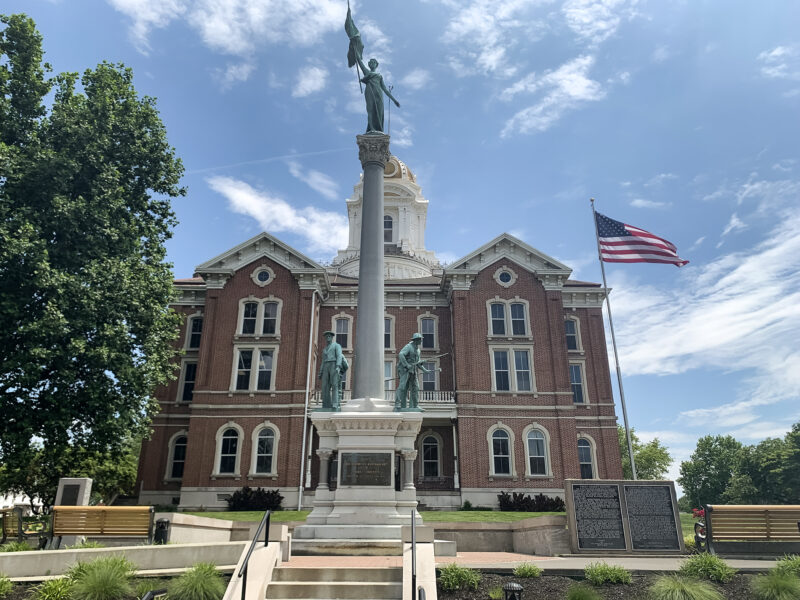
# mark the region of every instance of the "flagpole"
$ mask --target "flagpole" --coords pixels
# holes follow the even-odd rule
[[[606,291],[606,305],[608,314],[617,375],[627,443],[633,480],[637,480],[637,474],[626,408],[624,392],[616,342],[610,303],[610,296],[608,289],[600,245],[597,224],[596,212],[594,206],[595,198],[590,198],[596,237],[598,257],[600,264],[604,288]]]

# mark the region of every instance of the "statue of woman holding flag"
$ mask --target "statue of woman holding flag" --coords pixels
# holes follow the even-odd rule
[[[366,133],[384,133],[384,111],[383,96],[384,92],[400,108],[399,103],[385,86],[382,76],[377,72],[378,62],[375,58],[369,60],[368,67],[364,65],[362,58],[363,52],[363,45],[360,34],[353,21],[348,1],[348,10],[345,25],[345,30],[350,40],[348,52],[348,67],[357,64],[363,74],[359,81],[365,84],[364,93],[365,97],[368,121]]]

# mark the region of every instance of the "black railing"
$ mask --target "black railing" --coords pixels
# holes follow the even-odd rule
[[[417,578],[416,569],[416,529],[415,525],[416,519],[416,509],[412,508],[411,515],[411,541],[412,563],[411,588],[412,586],[411,595],[413,600],[417,588],[416,583]]]
[[[153,600],[160,596],[166,596],[167,592],[166,588],[160,589],[148,591],[142,598],[141,600]]]
[[[267,547],[269,542],[269,524],[271,511],[267,510],[258,527],[252,541],[238,574],[238,578],[243,578],[242,583],[241,600],[245,599],[247,581],[248,567],[250,558],[255,548],[261,533],[266,527],[264,538],[264,547]]]

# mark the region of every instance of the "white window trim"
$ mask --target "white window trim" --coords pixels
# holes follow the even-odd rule
[[[508,288],[515,284],[518,278],[517,273],[513,269],[506,265],[502,265],[494,272],[493,277],[498,284],[504,288]],[[506,283],[500,280],[500,276],[503,272],[507,272],[511,275],[511,280]]]
[[[390,347],[384,347],[384,352],[396,352],[396,317],[387,313],[384,314],[384,319],[390,319]]]
[[[438,475],[430,478],[438,478],[442,477],[442,454],[444,446],[443,438],[437,432],[430,430],[425,430],[419,437],[418,453],[419,463],[417,472],[420,479],[426,479],[424,472],[424,452],[423,443],[425,439],[430,436],[436,439],[438,445],[437,462],[437,469]]]
[[[181,358],[179,381],[177,392],[175,400],[176,404],[188,404],[192,401],[183,401],[183,390],[185,382],[185,376],[186,364],[190,363],[194,363],[195,365],[199,365],[199,361],[195,356],[190,358]],[[199,372],[199,367],[195,374],[195,388],[197,385],[197,376]]]
[[[433,373],[435,378],[434,382],[435,386],[434,391],[440,390],[440,380],[439,376],[440,372],[439,370],[440,366],[440,359],[438,358],[435,359],[422,356],[420,360],[421,363],[425,363],[430,362],[434,363],[435,369]],[[421,395],[423,392],[423,382],[422,378],[424,373],[420,372],[419,387],[419,391]]]
[[[399,223],[398,215],[389,212],[385,212],[383,217],[390,217],[392,221],[391,237],[391,241],[384,241],[383,244],[396,244],[398,239],[397,230]],[[385,221],[382,219],[382,232],[381,239],[384,239],[385,226],[384,225]]]
[[[591,436],[582,432],[577,433],[576,448],[577,451],[577,441],[582,439],[589,442],[591,452],[592,466],[592,472],[593,476],[592,479],[599,479],[598,465],[596,447],[596,442]],[[578,475],[580,478],[580,460],[578,460],[579,471]]]
[[[579,317],[571,315],[565,316],[565,321],[573,321],[575,324],[576,333],[577,349],[573,350],[568,350],[568,352],[573,353],[583,353],[584,349],[582,343],[581,326],[581,322]],[[566,342],[566,330],[565,332],[565,344]]]
[[[281,331],[282,300],[281,299],[271,295],[267,297],[259,298],[252,296],[240,299],[239,306],[236,329],[236,336],[251,339],[258,340],[262,338],[271,339],[280,339]],[[244,307],[246,303],[256,303],[257,307],[255,333],[251,334],[242,334],[244,313]],[[268,303],[277,303],[275,334],[270,334],[259,333],[263,330],[264,310],[264,306]]]
[[[277,461],[280,437],[280,429],[274,424],[266,419],[262,424],[258,425],[253,431],[251,438],[251,456],[249,477],[268,477],[277,478],[278,474],[277,469]],[[257,466],[258,444],[258,439],[261,432],[268,429],[272,430],[274,436],[272,458],[272,470],[269,472],[260,472],[256,471]]]
[[[523,432],[523,440],[525,455],[525,465],[526,477],[531,478],[553,478],[550,447],[550,438],[549,431],[543,426],[535,422],[527,425]],[[530,454],[528,440],[528,434],[533,431],[537,431],[543,434],[545,447],[545,474],[532,474],[530,467]]]
[[[242,427],[232,421],[228,421],[217,430],[215,438],[215,451],[213,477],[241,477],[241,462],[242,448],[244,440],[244,431]],[[238,434],[237,454],[236,455],[234,473],[220,473],[220,468],[223,432],[230,428],[236,430]]]
[[[588,391],[586,371],[586,363],[585,359],[572,359],[568,361],[568,365],[579,365],[581,368],[581,375],[583,399],[582,406],[588,406],[590,402]],[[570,377],[570,394],[572,394],[572,383]],[[575,404],[573,398],[573,404]]]
[[[417,331],[422,334],[422,319],[432,319],[434,322],[434,346],[431,348],[423,348],[422,344],[420,344],[420,352],[438,352],[440,348],[439,339],[439,317],[427,311],[426,312],[417,316]]]
[[[347,346],[342,346],[342,350],[352,351],[354,340],[353,323],[354,321],[353,316],[342,311],[339,313],[332,316],[330,331],[336,332],[336,323],[338,319],[347,319],[349,322],[348,327]],[[337,339],[334,335],[334,341]],[[325,345],[323,341],[323,346]]]
[[[188,432],[185,428],[173,434],[168,441],[168,458],[165,471],[164,482],[178,482],[182,480],[182,478],[175,478],[171,476],[173,463],[174,459],[175,443],[179,437],[184,436],[187,438],[187,459],[188,457]],[[184,474],[185,472],[186,460],[184,460]]]
[[[486,300],[487,328],[487,337],[499,339],[505,338],[510,340],[517,339],[532,339],[531,329],[530,304],[528,300],[516,296],[512,299],[496,297]],[[506,334],[493,334],[492,325],[491,304],[504,304],[505,330]],[[525,333],[514,335],[511,314],[511,304],[521,304],[524,306],[525,320]]]
[[[252,271],[250,276],[253,282],[258,286],[263,288],[264,287],[271,284],[274,280],[276,276],[274,270],[265,264],[261,264]],[[267,271],[270,275],[269,279],[265,282],[260,281],[257,276],[260,271]]]
[[[391,365],[391,372],[388,376],[392,377],[392,380],[388,382],[390,387],[386,387],[387,382],[388,381],[384,380],[384,391],[395,391],[397,387],[396,374],[396,361],[389,359],[385,359],[383,364],[390,363]],[[386,371],[384,365],[384,378],[386,378]]]
[[[508,478],[517,478],[516,462],[515,457],[515,436],[513,430],[499,421],[487,430],[487,439],[489,455],[489,477]],[[511,469],[511,474],[496,474],[494,470],[493,435],[496,430],[503,430],[509,435],[509,457]]]
[[[274,392],[276,387],[278,356],[280,346],[272,344],[240,343],[234,346],[233,359],[229,392],[232,393],[248,393],[252,395],[258,393],[267,393]],[[236,390],[239,355],[240,350],[251,350],[255,351],[266,350],[273,352],[272,373],[270,384],[270,388],[266,390],[260,390],[256,389],[258,374],[258,362],[254,353],[251,365],[251,369],[249,385],[247,390]]]
[[[491,389],[493,393],[506,394],[532,394],[537,393],[537,389],[534,366],[534,354],[532,345],[513,345],[489,344],[489,350],[491,385]],[[528,351],[531,386],[531,390],[517,391],[517,385],[516,370],[513,351]],[[494,351],[508,351],[510,390],[496,390],[495,364]]]
[[[192,332],[192,323],[193,319],[198,318],[204,319],[203,313],[199,311],[186,316],[186,329],[184,343],[183,347],[185,351],[190,352],[199,352],[199,346],[195,348],[190,347],[190,343]],[[202,331],[201,333],[201,344],[202,342]],[[205,328],[205,322],[204,325]]]

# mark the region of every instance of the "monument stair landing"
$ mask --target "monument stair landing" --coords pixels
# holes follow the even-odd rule
[[[403,575],[401,567],[279,567],[274,570],[272,581],[267,587],[266,600],[287,600],[298,599],[321,600],[402,600],[402,579]]]
[[[381,539],[365,538],[361,539],[325,538],[317,539],[298,539],[292,541],[292,554],[298,556],[402,556],[403,544],[399,539]]]

